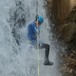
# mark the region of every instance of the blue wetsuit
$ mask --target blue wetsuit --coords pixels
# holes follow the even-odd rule
[[[37,43],[37,33],[39,33],[40,29],[40,27],[37,27],[35,22],[32,22],[32,23],[28,25],[28,39],[31,41],[32,45],[36,45]]]

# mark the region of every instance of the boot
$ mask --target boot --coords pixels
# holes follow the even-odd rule
[[[53,65],[53,62],[50,62],[48,58],[45,58],[44,64],[45,66],[48,65]]]

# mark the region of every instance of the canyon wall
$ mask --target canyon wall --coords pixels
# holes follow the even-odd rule
[[[55,19],[57,24],[63,24],[65,19],[69,16],[70,13],[74,6],[76,6],[76,0],[52,0],[52,10],[53,8],[52,12],[54,15],[54,19]]]

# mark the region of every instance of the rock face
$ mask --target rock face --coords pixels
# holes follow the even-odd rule
[[[74,0],[47,0],[47,10],[48,8],[47,12],[48,10],[48,15],[49,19],[53,21],[56,25],[55,27],[57,30],[58,33],[59,31],[60,36],[64,42],[65,41],[67,43],[71,41],[75,42],[74,41],[73,39],[76,39],[74,38],[75,36],[76,30],[75,32],[76,26],[76,8],[75,4],[76,6],[76,1]]]
[[[67,18],[70,12],[75,5],[76,7],[76,1],[74,0],[52,0],[52,10],[53,8],[52,13],[53,14],[56,16],[54,17],[56,20],[56,22],[59,26],[59,24],[63,24],[65,19]]]
[[[71,10],[75,5],[76,7],[76,0],[72,0],[70,1],[71,3],[71,8],[70,6]]]
[[[66,23],[60,26],[59,27],[60,33],[63,41],[65,41],[65,43],[66,43],[71,47],[69,48],[76,49],[75,45],[76,47],[76,8],[75,6],[67,19],[66,18]]]
[[[63,69],[67,71],[67,73],[70,73],[74,76],[76,76],[76,71],[75,73],[76,67],[76,1],[74,0],[56,0],[58,1],[55,8],[54,7],[54,11],[56,8],[56,12],[53,13],[53,16],[55,13],[55,17],[54,20],[56,17],[56,22],[57,26],[54,27],[57,28],[57,31],[60,35],[60,39],[67,45],[66,56],[64,56],[64,60],[65,64],[64,64],[66,67],[66,69]],[[68,76],[70,75],[65,75]]]
[[[56,36],[58,36],[58,39],[63,42],[64,42],[67,47],[66,52],[66,54],[64,54],[64,68],[65,72],[70,73],[70,75],[68,74],[63,76],[71,76],[69,75],[74,76],[76,76],[76,0],[52,0],[51,5],[51,6],[48,4],[47,3],[48,13],[49,16],[47,17],[50,17],[50,21],[52,19],[55,24],[53,31],[54,30],[56,29],[55,33],[58,32]],[[49,14],[50,12],[52,14]],[[52,11],[49,11],[50,10]]]

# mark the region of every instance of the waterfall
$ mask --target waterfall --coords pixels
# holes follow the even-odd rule
[[[0,3],[0,76],[38,76],[38,62],[37,53],[37,49],[33,48],[28,42],[27,37],[27,30],[28,24],[35,20],[36,14],[36,0],[1,0]],[[50,61],[54,62],[54,65],[52,66],[45,66],[43,65],[44,61],[44,49],[41,49],[40,52],[40,76],[61,76],[61,73],[57,70],[59,70],[57,64],[58,64],[57,55],[55,52],[57,50],[54,45],[52,40],[54,39],[52,38],[53,32],[52,34],[51,29],[49,25],[48,19],[46,15],[46,11],[45,6],[44,4],[45,0],[38,0],[38,14],[44,17],[44,22],[41,27],[41,32],[40,36],[41,38],[39,39],[45,43],[51,44],[50,45]],[[22,6],[24,11],[19,12],[20,9],[16,10],[17,9],[16,6],[17,8],[16,2],[17,2],[21,1],[24,5],[21,6],[21,8]],[[23,13],[24,15],[23,17],[25,22],[22,24],[17,23],[16,25],[16,23],[17,19],[22,17]],[[14,14],[15,10],[17,11],[19,15],[18,16],[15,20],[13,19],[12,20],[12,16],[14,18]],[[12,32],[14,27],[17,26],[19,27],[16,27],[14,34],[17,36],[14,36]],[[18,39],[20,45],[17,44],[17,39]],[[20,27],[17,25],[23,25]],[[19,38],[20,36],[20,39],[17,38]],[[49,31],[50,29],[50,33]]]

